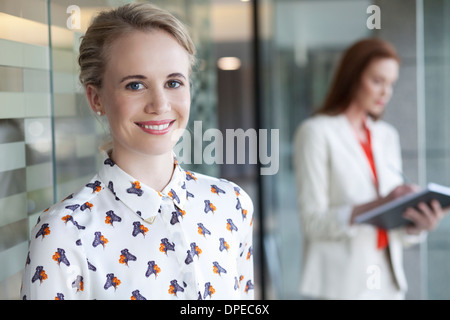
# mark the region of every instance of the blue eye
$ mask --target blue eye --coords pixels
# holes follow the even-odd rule
[[[180,87],[181,85],[182,84],[178,81],[174,80],[171,80],[167,82],[167,87],[170,88],[174,89]]]
[[[141,83],[137,82],[132,82],[128,84],[127,84],[126,88],[131,90],[136,91],[142,89],[143,89],[143,85]]]

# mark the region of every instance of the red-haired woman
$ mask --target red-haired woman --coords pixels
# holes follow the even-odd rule
[[[399,136],[393,127],[380,119],[393,91],[393,86],[398,78],[399,58],[394,47],[382,39],[368,38],[353,44],[343,55],[323,106],[315,114],[300,125],[296,133],[294,162],[299,192],[299,206],[304,239],[303,269],[301,291],[307,297],[331,299],[403,299],[407,288],[403,267],[402,250],[405,244],[418,242],[424,237],[425,231],[433,229],[445,213],[436,200],[430,207],[423,204],[417,210],[410,208],[405,213],[405,217],[412,221],[413,225],[388,231],[382,230],[369,225],[355,225],[352,220],[359,214],[401,196],[414,191],[417,187],[404,184],[400,173],[402,169]]]

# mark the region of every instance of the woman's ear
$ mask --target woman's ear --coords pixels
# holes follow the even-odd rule
[[[88,84],[86,87],[86,96],[91,108],[94,112],[100,116],[104,114],[104,109],[101,102],[100,94],[99,90],[96,86]]]

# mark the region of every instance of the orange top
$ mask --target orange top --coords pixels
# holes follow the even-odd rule
[[[372,150],[371,137],[370,131],[364,122],[364,127],[367,138],[366,142],[359,141],[361,145],[366,156],[373,173],[374,185],[378,191],[378,179],[376,170],[375,163]],[[387,231],[383,229],[379,228],[378,231],[377,248],[382,249],[386,248],[388,244],[388,238]]]

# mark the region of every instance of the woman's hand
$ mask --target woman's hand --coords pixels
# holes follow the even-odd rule
[[[432,200],[429,206],[423,202],[418,204],[418,208],[416,209],[411,207],[406,210],[403,217],[411,221],[413,224],[409,226],[406,226],[406,232],[409,234],[418,234],[423,231],[429,231],[435,229],[440,221],[445,215],[450,208],[448,207],[443,209],[440,204],[437,200]]]
[[[351,217],[350,223],[353,224],[354,218],[359,215],[367,211],[377,207],[398,198],[406,195],[413,192],[417,192],[419,189],[417,185],[404,184],[397,187],[390,192],[387,196],[383,197],[371,202],[354,207]]]
[[[393,189],[384,199],[387,202],[391,201],[411,193],[417,192],[421,189],[416,185],[410,184],[403,184]]]

